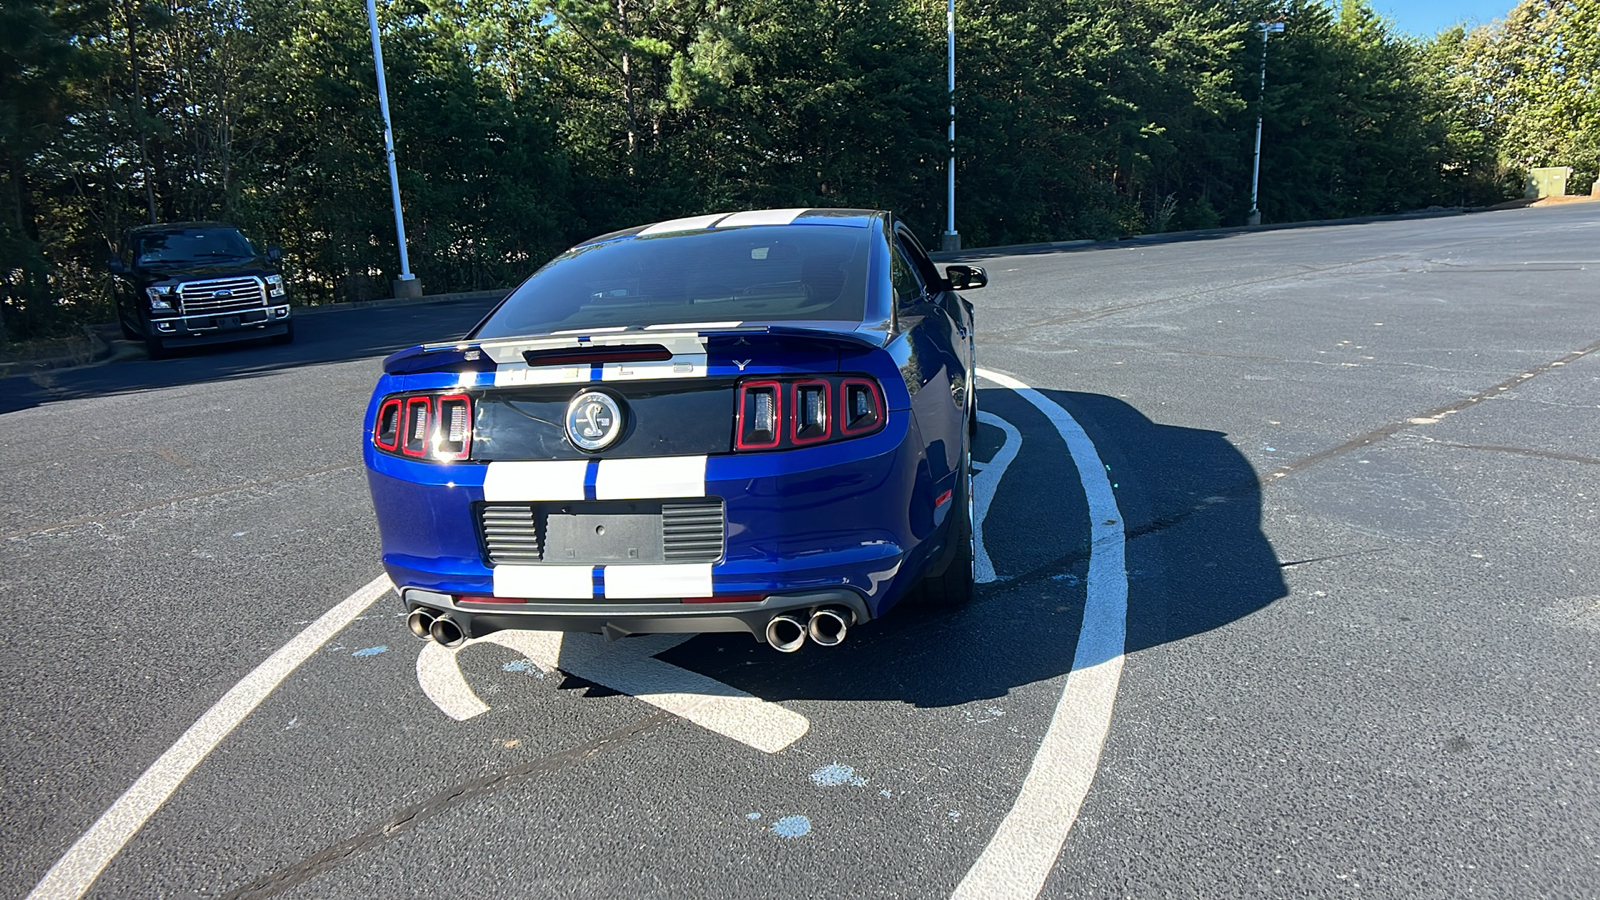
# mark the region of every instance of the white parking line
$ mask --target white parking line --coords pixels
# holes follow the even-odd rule
[[[979,583],[991,583],[998,579],[983,539],[983,524],[996,491],[1007,469],[1019,452],[1021,441],[1020,432],[1009,422],[991,413],[980,410],[978,416],[980,422],[1000,428],[1005,436],[1002,446],[987,463],[973,465],[976,473],[973,477],[975,550],[974,559],[974,582]]]
[[[387,575],[378,577],[321,616],[231,688],[165,752],[137,780],[56,863],[28,896],[28,900],[80,899],[115,856],[179,787],[189,773],[213,751],[283,680],[330,639],[393,587]]]
[[[424,645],[417,661],[417,675],[424,691],[445,714],[461,722],[490,709],[468,685],[457,664],[456,653],[473,643],[495,643],[522,654],[545,671],[561,670],[634,697],[719,734],[768,753],[775,753],[794,743],[809,730],[809,719],[780,705],[766,701],[715,680],[653,658],[694,636],[687,634],[641,635],[609,643],[598,635],[541,631],[505,631],[450,649],[432,642]]]
[[[1108,731],[1124,658],[1128,588],[1126,570],[1124,525],[1103,464],[1091,440],[1073,418],[1056,403],[1017,379],[980,368],[979,376],[1010,389],[1044,413],[1064,439],[1078,472],[1089,508],[1091,543],[1086,602],[1073,664],[1051,722],[1013,807],[952,895],[960,900],[1036,898],[1052,869],[1094,777]]]

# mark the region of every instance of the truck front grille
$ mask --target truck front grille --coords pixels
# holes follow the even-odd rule
[[[190,282],[183,283],[179,291],[182,304],[182,312],[186,315],[208,315],[243,311],[261,308],[266,305],[266,294],[263,280],[257,277],[246,277]]]

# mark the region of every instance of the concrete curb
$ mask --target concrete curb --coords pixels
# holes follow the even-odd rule
[[[1251,226],[1234,226],[1177,232],[1126,236],[1112,239],[1096,240],[1091,239],[1056,242],[1047,242],[964,249],[960,251],[939,251],[928,254],[933,260],[950,261],[978,257],[1039,254],[1089,248],[1106,248],[1136,244],[1154,244],[1175,243],[1228,235],[1305,228],[1450,217],[1485,211],[1487,207],[1449,207],[1393,214],[1267,224]]]
[[[928,254],[936,261],[954,261],[977,258],[1036,254],[1094,248],[1174,243],[1227,235],[1292,229],[1451,217],[1493,210],[1489,207],[1431,209],[1395,214],[1231,227],[1132,236],[1103,240],[1092,239],[972,248],[951,252],[940,251]],[[301,307],[295,307],[293,315],[297,317],[343,311],[365,310],[503,298],[512,288],[486,290],[426,295],[415,298],[391,298]],[[84,361],[82,357],[60,357],[0,364],[0,377],[104,362],[116,354],[115,342],[120,335],[118,325],[111,323],[84,326],[95,348],[91,359]]]

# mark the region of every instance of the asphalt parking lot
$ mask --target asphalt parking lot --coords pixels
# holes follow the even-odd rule
[[[1600,203],[1006,255],[973,253],[992,285],[969,295],[978,311],[985,548],[993,576],[957,614],[904,610],[852,631],[843,646],[780,655],[746,637],[479,640],[455,653],[423,652],[378,577],[377,536],[360,459],[361,415],[384,352],[468,328],[488,302],[335,312],[303,319],[296,344],[130,361],[0,381],[0,585],[9,606],[0,816],[0,894],[78,897],[804,896],[835,897],[1592,896],[1600,879],[1600,477]],[[732,726],[716,710],[736,701],[749,714]]]

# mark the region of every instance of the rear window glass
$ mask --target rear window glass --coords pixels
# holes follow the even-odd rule
[[[649,236],[581,247],[556,258],[525,281],[472,337],[488,339],[566,331],[686,323],[816,320],[860,323],[865,307],[869,229],[844,226],[808,225],[735,228]]]
[[[224,227],[148,233],[136,236],[134,251],[137,262],[143,263],[225,259],[239,260],[253,258],[256,254],[254,247],[236,230]]]

